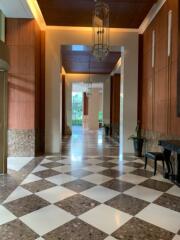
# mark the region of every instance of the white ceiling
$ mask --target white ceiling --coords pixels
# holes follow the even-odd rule
[[[27,0],[0,0],[0,8],[5,15],[6,17],[15,18],[33,18],[33,16],[30,10],[26,1]]]

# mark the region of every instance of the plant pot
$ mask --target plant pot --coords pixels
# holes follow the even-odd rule
[[[134,146],[135,156],[140,157],[142,157],[142,151],[143,147],[144,139],[138,138],[133,138],[133,139]]]
[[[105,127],[105,135],[108,136],[109,136],[109,132],[110,128],[109,127]]]

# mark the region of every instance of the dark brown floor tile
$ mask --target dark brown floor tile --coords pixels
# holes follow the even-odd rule
[[[6,224],[0,226],[0,239],[3,240],[33,240],[39,237],[38,236],[36,233],[35,233],[29,228],[19,220],[18,219],[13,221],[12,221]]]
[[[50,169],[46,170],[40,171],[39,172],[35,172],[34,175],[35,175],[42,178],[46,178],[56,175],[60,174],[60,173],[54,170]]]
[[[101,174],[102,174],[106,176],[112,177],[116,178],[114,177],[119,177],[121,175],[119,171],[114,169],[109,169],[105,170],[101,172],[98,173]]]
[[[170,188],[172,187],[172,184],[160,181],[158,181],[153,179],[150,179],[146,180],[147,181],[141,183],[140,185],[153,189],[160,191],[165,192]]]
[[[180,197],[179,197],[165,193],[165,194],[162,195],[156,200],[153,202],[159,205],[170,209],[175,211],[180,212]]]
[[[79,179],[77,180],[63,184],[62,186],[63,186],[72,190],[78,193],[90,188],[91,188],[95,186],[95,184]]]
[[[76,219],[60,227],[42,237],[46,240],[104,240],[106,237],[108,235],[103,232],[78,219]]]
[[[111,162],[104,162],[102,163],[96,164],[99,166],[110,168],[118,166],[119,165]]]
[[[76,170],[66,173],[75,177],[81,178],[82,177],[89,176],[87,175],[94,174],[92,172],[81,169],[77,169],[79,170]]]
[[[38,181],[32,182],[21,186],[24,188],[34,193],[44,190],[45,190],[52,187],[56,186],[56,185],[47,181],[43,179]]]
[[[27,214],[37,210],[46,206],[50,204],[46,201],[35,195],[29,195],[31,196],[24,197],[13,201],[5,204],[3,205],[15,215],[18,217],[20,217]]]
[[[145,208],[149,203],[145,201],[123,194],[121,194],[116,197],[110,200],[105,203],[106,204],[121,211],[125,212],[131,215],[135,215]]]
[[[141,169],[137,169],[134,171],[130,173],[141,176],[148,178],[152,177],[153,176],[153,172],[147,170]]]
[[[59,207],[76,216],[78,216],[91,209],[95,207],[100,204],[96,201],[88,198],[88,197],[83,196],[79,194],[75,195],[59,202],[55,204]]]
[[[42,166],[49,168],[60,167],[58,166],[62,166],[65,165],[57,162],[51,162],[49,163],[42,164]]]
[[[125,224],[112,234],[112,236],[120,240],[172,240],[174,234],[156,226],[136,218],[133,218]]]
[[[102,184],[102,186],[115,190],[121,192],[123,192],[129,189],[134,186],[133,184],[126,182],[115,179],[113,179],[109,181]]]
[[[129,163],[125,163],[124,165],[136,168],[141,168],[145,165],[143,163],[135,162],[127,162]]]

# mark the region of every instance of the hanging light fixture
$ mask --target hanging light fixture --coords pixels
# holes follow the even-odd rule
[[[87,97],[90,97],[92,94],[92,87],[93,83],[91,77],[91,53],[89,56],[89,77],[86,83],[86,93]]]
[[[103,61],[106,56],[108,55],[109,51],[109,6],[101,0],[95,0],[95,8],[93,16],[93,54],[98,61]]]

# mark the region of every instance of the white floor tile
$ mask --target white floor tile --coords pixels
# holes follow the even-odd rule
[[[8,169],[13,169],[11,170],[19,171],[32,160],[35,158],[31,157],[8,157],[7,164],[8,162]]]
[[[0,205],[0,225],[4,224],[13,220],[16,219],[16,216],[12,214],[9,210],[7,210],[4,206]]]
[[[108,236],[108,237],[103,240],[117,240],[117,239],[111,236]]]
[[[117,170],[121,172],[128,173],[132,172],[136,170],[136,168],[123,165],[121,165],[119,166],[111,168]]]
[[[85,161],[89,164],[93,164],[91,165],[95,164],[98,164],[104,162],[102,160],[96,159],[89,159]]]
[[[45,170],[49,169],[48,168],[40,165],[36,167],[32,172],[33,173]]]
[[[162,195],[163,193],[159,191],[152,189],[137,185],[126,191],[124,193],[133,197],[134,197],[150,202],[152,202]]]
[[[112,178],[99,174],[92,174],[90,175],[89,175],[85,177],[81,178],[84,180],[91,182],[95,184],[101,184],[112,179]]]
[[[63,160],[59,160],[56,162],[61,163],[67,165],[73,164],[71,163],[73,162],[69,159],[61,159]]]
[[[176,235],[172,240],[180,240],[180,235]]]
[[[135,184],[140,184],[140,183],[145,181],[146,179],[147,181],[147,178],[140,176],[129,173],[124,175],[123,175],[117,178],[118,179],[122,180],[123,181],[129,182]]]
[[[58,174],[60,175],[56,175],[51,177],[46,178],[46,180],[53,183],[57,185],[59,185],[72,181],[76,180],[77,178],[67,174]]]
[[[94,172],[95,173],[100,172],[107,169],[107,168],[95,165],[91,165],[93,166],[88,166],[83,168],[84,170]]]
[[[180,188],[176,186],[174,186],[168,190],[167,193],[171,194],[175,196],[180,197]]]
[[[76,169],[77,169],[81,168],[79,166],[71,165],[63,165],[65,166],[61,166],[53,168],[53,170],[64,173],[66,173]]]
[[[123,162],[118,159],[113,159],[111,160],[107,161],[113,163],[118,164]]]
[[[111,199],[120,194],[119,192],[113,190],[100,186],[96,186],[83,192],[81,194],[95,200],[100,202],[102,203],[107,201]]]
[[[108,206],[102,204],[87,212],[81,215],[79,218],[93,226],[107,233],[107,234],[111,234],[112,233],[129,220],[130,220],[132,216],[130,216],[130,215],[120,211]]]
[[[41,162],[41,164],[52,163],[52,161],[47,159],[43,159]]]
[[[66,188],[59,186],[55,186],[57,187],[53,187],[49,189],[41,191],[35,194],[42,198],[50,202],[51,203],[55,203],[62,200],[75,194],[76,194],[76,193]]]
[[[64,224],[69,221],[71,221],[74,217],[74,216],[67,212],[61,209],[56,206],[52,205],[51,205],[26,215],[20,218],[21,222],[22,221],[34,231],[41,236],[47,233]]]
[[[10,202],[23,197],[28,196],[32,194],[33,193],[29,191],[20,186],[16,188],[8,197],[4,202],[5,203]]]
[[[174,233],[178,233],[177,232],[180,228],[180,213],[158,205],[152,204],[151,204],[148,206],[135,216],[141,219],[150,223],[158,226]]]
[[[41,178],[33,174],[29,174],[24,180],[21,184],[21,185],[33,182],[40,180],[41,180]]]

